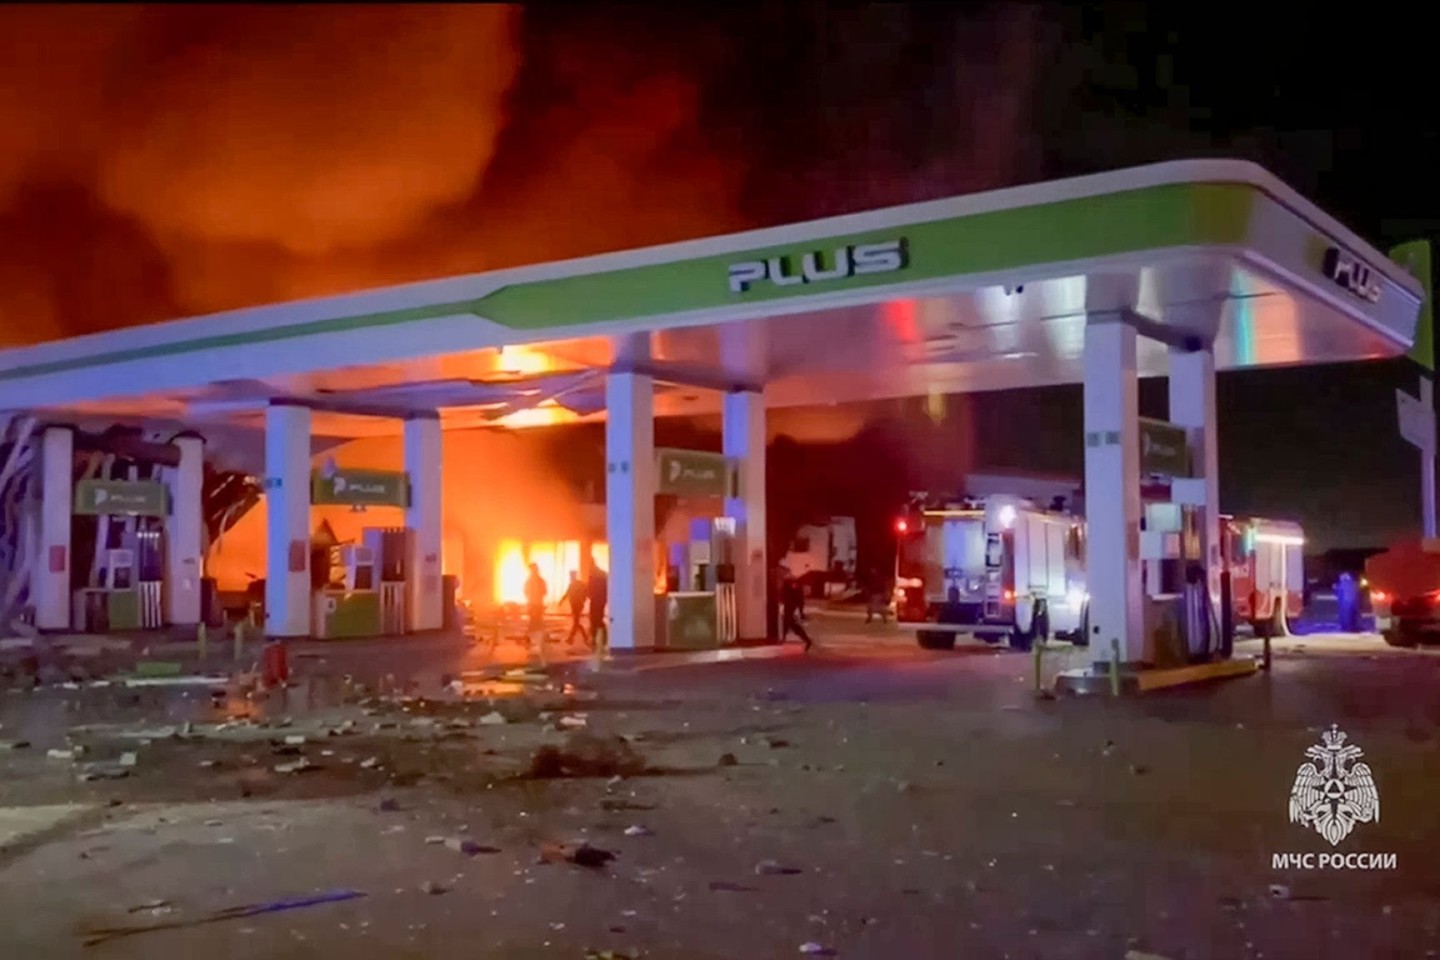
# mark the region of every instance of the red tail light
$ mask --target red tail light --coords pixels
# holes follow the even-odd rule
[[[1385,603],[1390,599],[1388,594],[1382,590],[1372,590],[1370,593],[1370,598],[1373,603]]]
[[[1009,603],[1014,601],[1014,594],[1013,590],[1008,589],[1004,591],[1003,595],[1005,602]]]
[[[908,521],[902,518],[898,520],[897,519],[895,527],[897,533],[904,534],[908,532]]]

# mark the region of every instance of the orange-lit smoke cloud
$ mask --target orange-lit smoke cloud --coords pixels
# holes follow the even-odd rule
[[[225,18],[224,30],[205,31],[217,18],[204,8],[159,10],[149,23],[201,38],[146,63],[123,100],[110,108],[99,174],[100,194],[113,208],[140,217],[166,244],[185,240],[268,241],[303,256],[372,245],[412,231],[435,208],[467,198],[486,168],[505,120],[503,98],[518,69],[518,10],[500,5],[375,5],[339,8],[317,5],[261,9],[239,11]]]
[[[697,87],[639,49],[572,29],[542,54],[540,91],[522,108],[528,130],[516,132],[513,97],[527,59],[520,8],[500,5],[377,5],[241,5],[19,6],[0,8],[0,343],[13,343],[278,300],[326,294],[664,240],[734,228],[735,165],[713,158],[696,121]],[[64,210],[33,198],[46,189],[66,192]],[[512,161],[497,173],[495,160],[509,136]]]

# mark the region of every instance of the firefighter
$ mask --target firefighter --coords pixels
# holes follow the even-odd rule
[[[812,641],[801,621],[803,616],[804,594],[802,583],[786,570],[781,586],[782,623],[780,640],[783,644],[790,634],[794,633],[803,642],[805,651],[809,651],[813,645]]]
[[[1338,604],[1339,625],[1341,632],[1354,633],[1360,632],[1360,615],[1358,586],[1354,577],[1348,571],[1341,573],[1335,586],[1335,592]]]
[[[882,622],[888,624],[890,612],[890,601],[888,581],[879,574],[875,569],[871,568],[868,572],[866,581],[867,601],[866,624],[871,623],[877,615]]]
[[[564,596],[564,600],[569,608],[571,616],[571,627],[566,639],[567,645],[573,645],[578,635],[582,642],[589,644],[591,639],[582,621],[588,594],[587,584],[581,581],[578,571],[571,571],[570,581]]]
[[[595,649],[602,649],[601,644],[603,634],[605,647],[608,647],[609,637],[606,615],[608,596],[608,578],[606,572],[597,565],[592,558],[590,562],[590,571],[588,583],[589,616],[592,645]]]
[[[528,623],[527,632],[532,646],[538,641],[543,653],[544,637],[544,623],[546,599],[548,594],[548,587],[536,563],[531,563],[529,567],[530,573],[525,585]]]

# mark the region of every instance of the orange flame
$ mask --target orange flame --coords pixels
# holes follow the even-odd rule
[[[494,599],[496,603],[525,605],[526,601],[525,585],[529,577],[529,563],[535,563],[547,585],[547,605],[553,605],[563,597],[571,572],[582,573],[582,543],[577,540],[526,543],[515,539],[501,540],[496,549]],[[591,554],[598,568],[609,571],[609,546],[604,543],[591,543]]]

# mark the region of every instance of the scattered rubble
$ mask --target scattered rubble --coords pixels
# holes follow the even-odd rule
[[[500,853],[499,848],[481,844],[473,839],[460,837],[450,837],[442,840],[446,849],[468,856],[473,856],[481,854]]]
[[[312,762],[303,757],[298,760],[288,763],[279,764],[273,767],[274,772],[282,774],[288,774],[309,772],[321,769],[320,765]]]
[[[770,858],[761,861],[755,865],[754,870],[755,875],[778,876],[783,876],[797,875],[803,873],[801,869],[783,864]]]
[[[635,824],[625,829],[624,835],[631,837],[646,837],[653,836],[653,831],[643,825]]]
[[[590,868],[602,868],[617,857],[614,852],[593,846],[583,841],[576,843],[547,843],[541,847],[541,862],[566,862],[579,866]]]
[[[533,753],[526,775],[532,779],[552,779],[566,777],[595,777],[632,776],[646,772],[646,762],[622,737],[602,737],[583,732],[576,732],[569,735],[561,746],[543,745]]]

